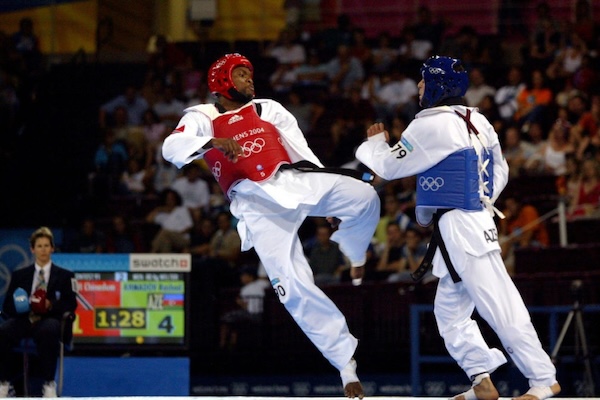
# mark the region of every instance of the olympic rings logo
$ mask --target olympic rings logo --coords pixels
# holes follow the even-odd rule
[[[266,144],[265,140],[262,138],[257,138],[256,140],[252,141],[248,141],[243,144],[242,149],[244,153],[244,157],[248,157],[252,154],[258,153],[262,151],[262,150]]]
[[[440,177],[420,177],[419,180],[419,184],[421,188],[425,191],[437,191],[442,187],[444,186],[444,179]]]
[[[221,175],[221,170],[222,166],[220,162],[218,161],[216,161],[214,166],[212,167],[211,171],[216,180],[218,181]]]
[[[444,70],[438,67],[429,67],[429,69],[428,69],[430,74],[444,74]]]

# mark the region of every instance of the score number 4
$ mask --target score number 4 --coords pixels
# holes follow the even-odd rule
[[[142,308],[97,308],[95,314],[95,329],[146,329],[146,309]],[[173,326],[171,316],[167,315],[161,321],[158,326],[159,329],[164,329],[167,333],[171,333],[175,327]]]

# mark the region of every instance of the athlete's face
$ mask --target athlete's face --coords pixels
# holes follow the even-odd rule
[[[251,70],[246,67],[241,66],[234,69],[232,73],[233,83],[235,87],[239,92],[245,96],[252,98],[255,94],[255,90],[253,82],[253,75]]]
[[[424,79],[421,79],[419,83],[418,82],[418,87],[419,103],[420,105],[424,92],[425,88],[425,84]]]

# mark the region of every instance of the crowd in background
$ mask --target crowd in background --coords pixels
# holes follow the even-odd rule
[[[399,140],[404,129],[419,110],[417,85],[420,65],[431,55],[440,54],[461,58],[469,73],[470,85],[464,98],[469,106],[478,107],[498,131],[513,180],[549,176],[558,178],[558,193],[567,197],[568,218],[597,218],[600,199],[600,25],[593,20],[588,1],[578,0],[574,21],[556,19],[547,3],[538,4],[535,22],[518,48],[517,57],[508,55],[507,38],[499,35],[482,35],[467,25],[448,35],[446,23],[432,15],[427,7],[420,7],[415,23],[404,27],[398,37],[382,31],[377,37],[367,37],[359,22],[340,14],[337,26],[308,34],[300,24],[290,23],[275,41],[263,43],[258,54],[246,54],[254,64],[258,97],[274,97],[295,115],[312,148],[326,165],[364,168],[354,158],[354,149],[364,140],[366,128],[376,121],[384,121],[394,142]],[[257,258],[239,251],[239,238],[225,198],[202,161],[180,171],[161,157],[161,143],[176,128],[185,108],[203,102],[215,102],[206,85],[206,65],[214,60],[198,61],[198,56],[158,35],[153,38],[142,86],[130,83],[97,108],[99,138],[93,159],[88,161],[88,188],[82,198],[106,205],[99,214],[94,207],[82,217],[76,233],[63,243],[62,251],[94,253],[115,252],[186,252],[226,266],[225,284],[238,285],[237,270],[250,264],[260,267]],[[408,178],[393,182],[374,181],[382,199],[382,215],[371,248],[366,279],[394,281],[410,280],[409,274],[423,258],[430,231],[417,225],[414,216],[415,178]],[[35,84],[41,73],[41,56],[31,21],[26,19],[14,36],[0,31],[0,131],[16,132],[26,119],[27,104],[35,95]],[[329,284],[348,279],[349,265],[335,244],[329,240],[331,229],[324,219],[313,218],[307,221],[300,234],[318,283]],[[513,246],[550,245],[542,223],[525,236],[514,233],[540,216],[535,204],[525,204],[533,193],[521,192],[500,201],[508,218],[500,225],[500,234],[508,238],[503,248],[509,261]],[[114,205],[131,203],[140,211],[135,216]],[[1,161],[9,159],[10,144],[5,137]]]

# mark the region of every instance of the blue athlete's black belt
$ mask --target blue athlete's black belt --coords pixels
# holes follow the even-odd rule
[[[424,258],[419,266],[411,275],[412,279],[417,282],[421,280],[429,270],[433,268],[432,261],[438,247],[439,247],[450,275],[454,283],[458,283],[462,280],[456,271],[451,261],[446,247],[439,229],[439,221],[442,215],[454,209],[438,209],[433,216],[434,227],[431,240]]]
[[[369,172],[364,172],[352,169],[347,168],[335,167],[320,167],[308,161],[304,160],[291,164],[284,164],[278,169],[283,170],[294,169],[303,172],[316,172],[331,173],[341,175],[349,176],[362,181],[367,182],[372,182],[374,179],[374,175]]]

